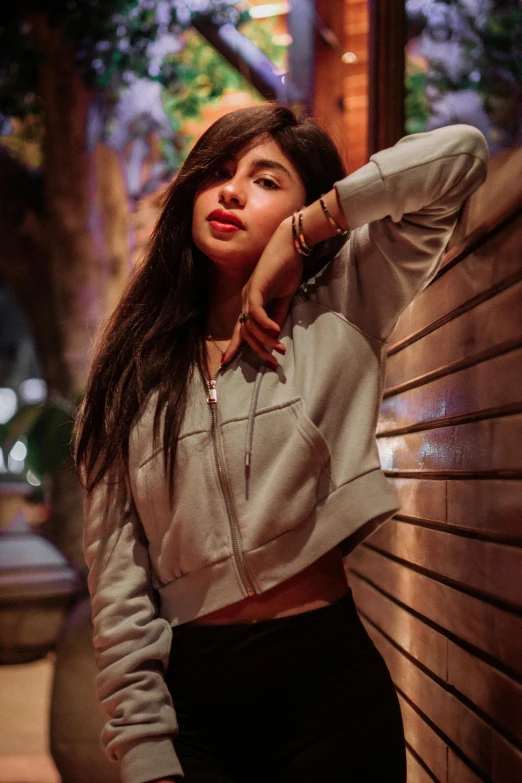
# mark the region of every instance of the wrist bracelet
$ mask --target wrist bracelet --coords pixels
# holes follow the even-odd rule
[[[319,200],[326,218],[335,230],[337,235],[345,236],[349,232],[341,228],[328,209],[326,204],[324,200],[324,193]]]
[[[313,248],[308,246],[304,238],[302,219],[303,211],[302,209],[298,212],[293,213],[292,218],[292,231],[294,247],[299,254],[303,256],[308,256],[312,252]]]
[[[298,213],[298,231],[299,241],[302,249],[308,254],[312,253],[313,247],[308,246],[305,240],[303,228],[303,208]]]

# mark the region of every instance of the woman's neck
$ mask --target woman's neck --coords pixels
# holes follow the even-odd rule
[[[251,273],[246,274],[243,269],[240,274],[236,270],[224,271],[213,266],[211,270],[209,308],[207,317],[206,330],[216,340],[230,340],[241,311],[242,299],[241,292]]]

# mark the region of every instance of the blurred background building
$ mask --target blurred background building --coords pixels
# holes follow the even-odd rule
[[[142,254],[160,210],[163,195],[199,134],[224,112],[270,99],[312,114],[340,146],[349,173],[365,163],[372,152],[395,143],[403,135],[461,122],[476,125],[486,136],[492,156],[489,180],[467,205],[438,276],[402,316],[390,344],[388,376],[378,431],[382,465],[401,495],[402,510],[349,558],[349,577],[363,618],[387,661],[400,694],[408,746],[409,783],[490,781],[508,783],[522,780],[521,480],[522,476],[522,260],[522,5],[511,0],[306,0],[233,2],[226,0],[23,0],[4,9],[0,21],[0,665],[0,783],[74,783],[115,781],[118,774],[102,760],[97,742],[101,721],[93,695],[93,666],[81,544],[83,496],[69,456],[72,422],[85,385],[94,331],[110,314],[133,266]]]

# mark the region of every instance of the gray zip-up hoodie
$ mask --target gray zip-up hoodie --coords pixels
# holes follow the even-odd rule
[[[121,761],[123,783],[142,783],[156,778],[183,774],[172,743],[177,729],[175,711],[162,674],[170,656],[171,628],[255,593],[261,593],[297,573],[338,544],[347,552],[399,508],[395,493],[381,470],[375,432],[385,373],[386,342],[401,312],[434,276],[463,200],[484,181],[489,153],[481,133],[462,124],[404,138],[396,146],[373,155],[369,163],[335,185],[352,232],[339,254],[295,295],[280,337],[288,349],[276,372],[266,368],[252,351],[244,351],[218,373],[215,394],[209,394],[197,372],[190,378],[188,407],[177,446],[174,501],[170,505],[161,449],[153,446],[151,430],[156,398],[153,392],[131,432],[127,480],[114,484],[109,474],[85,499],[85,555],[88,566],[98,673],[96,691],[108,718],[101,740],[110,758]],[[153,588],[159,592],[159,606],[155,604]]]

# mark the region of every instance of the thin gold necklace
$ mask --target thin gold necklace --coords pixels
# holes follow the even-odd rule
[[[216,347],[220,353],[221,355],[221,363],[223,362],[223,358],[226,352],[226,347],[225,349],[221,349],[214,338],[213,338],[211,334],[207,335],[207,340],[211,341]]]

